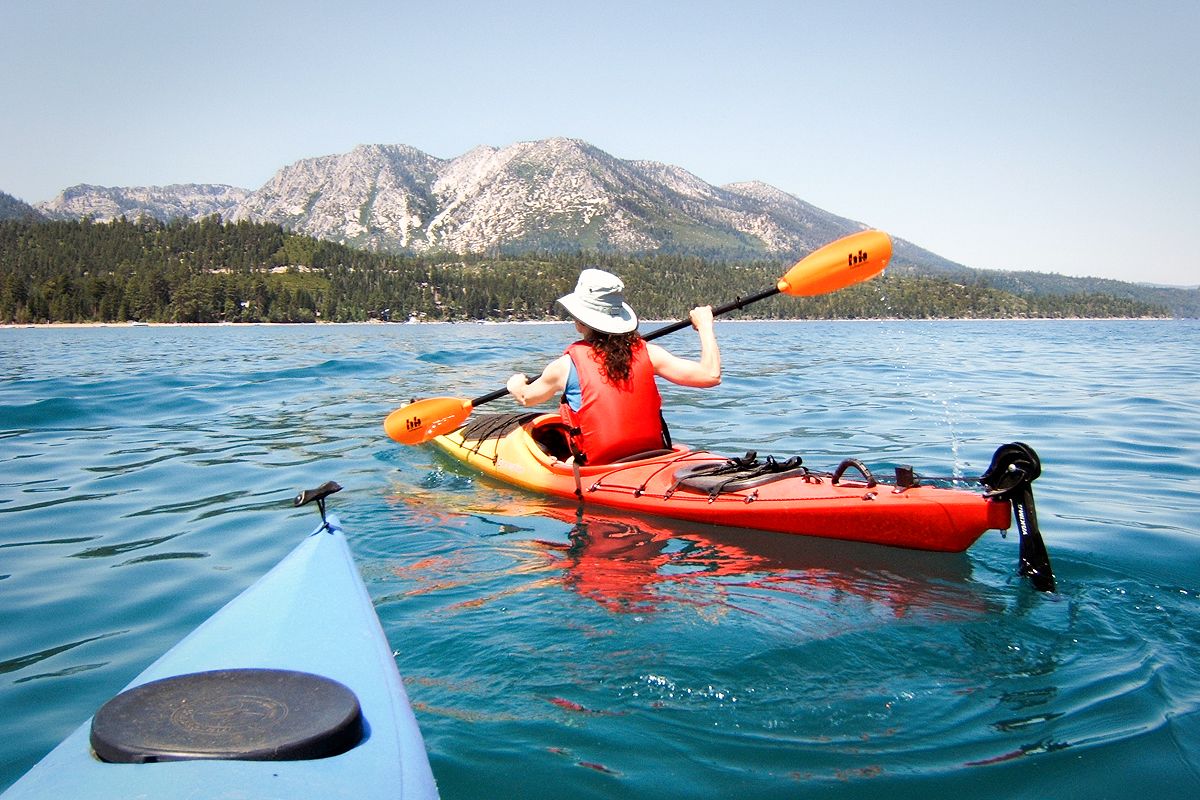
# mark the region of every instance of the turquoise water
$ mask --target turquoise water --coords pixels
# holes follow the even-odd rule
[[[808,465],[827,470],[849,455],[873,464],[911,463],[923,474],[978,476],[1000,443],[1023,440],[1039,451],[1045,468],[1034,494],[1061,592],[1043,596],[1016,577],[1017,539],[989,532],[965,555],[928,554],[591,513],[576,527],[573,509],[484,483],[423,448],[402,448],[384,437],[379,423],[403,399],[443,394],[473,397],[499,387],[512,369],[536,370],[566,342],[567,325],[0,329],[0,788],[9,784],[157,656],[291,549],[317,520],[310,509],[291,508],[294,492],[334,478],[347,489],[332,499],[394,647],[445,798],[822,797],[1185,797],[1200,793],[1200,325],[1189,321],[718,323],[727,373],[715,391],[665,389],[675,439],[727,453],[803,454]],[[694,353],[694,336],[683,332],[663,342],[682,354]]]

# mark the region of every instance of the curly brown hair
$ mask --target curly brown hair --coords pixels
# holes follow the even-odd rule
[[[642,338],[637,331],[620,334],[610,334],[589,329],[586,339],[592,347],[591,357],[597,361],[606,380],[613,385],[627,385],[631,378],[633,352]]]

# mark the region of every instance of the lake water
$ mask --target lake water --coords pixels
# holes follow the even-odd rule
[[[291,508],[294,492],[334,478],[347,489],[332,499],[393,646],[445,798],[663,798],[1197,797],[1200,786],[1200,325],[1193,321],[718,323],[726,379],[716,390],[663,389],[675,439],[725,453],[803,454],[806,465],[827,470],[849,455],[873,464],[910,463],[927,475],[978,476],[999,444],[1023,440],[1042,456],[1036,507],[1060,587],[1056,595],[1038,593],[1016,575],[1017,537],[990,532],[965,554],[932,554],[590,513],[577,529],[573,509],[485,483],[423,448],[403,448],[384,437],[380,421],[404,399],[437,395],[475,397],[500,386],[512,370],[536,371],[567,342],[568,326],[427,325],[0,329],[0,787],[7,786],[155,658],[284,555],[317,522],[312,510]],[[695,354],[695,335],[686,331],[662,342],[682,355]]]

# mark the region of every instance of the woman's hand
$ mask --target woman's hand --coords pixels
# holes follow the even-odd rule
[[[523,373],[514,373],[508,380],[506,385],[507,390],[520,405],[526,405],[525,400],[525,390],[528,386],[528,377]]]
[[[711,329],[713,322],[712,306],[701,306],[691,310],[689,315],[693,327],[698,331],[707,328]]]

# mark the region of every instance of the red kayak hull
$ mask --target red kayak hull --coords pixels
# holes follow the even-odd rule
[[[986,530],[1006,530],[1012,521],[1010,504],[969,490],[919,486],[903,489],[844,476],[835,483],[829,476],[794,476],[713,497],[708,492],[677,485],[680,471],[701,465],[726,463],[728,457],[678,446],[653,457],[622,463],[580,467],[577,474],[573,466],[550,453],[558,448],[549,445],[561,424],[558,415],[549,414],[530,418],[509,429],[478,438],[469,431],[479,426],[468,426],[432,440],[443,452],[497,480],[541,494],[612,508],[708,524],[862,542],[928,551],[961,552],[970,547]]]

